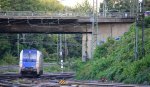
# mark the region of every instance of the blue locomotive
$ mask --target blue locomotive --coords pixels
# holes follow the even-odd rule
[[[24,49],[26,50],[22,50],[20,53],[20,57],[19,68],[19,73],[23,76],[27,75],[34,76],[38,76],[42,74],[43,74],[43,56],[41,52],[37,50],[33,49]]]
[[[146,16],[150,16],[150,11],[145,11],[144,15]]]

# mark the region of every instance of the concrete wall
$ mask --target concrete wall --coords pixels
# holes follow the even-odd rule
[[[97,36],[98,40],[98,44],[102,44],[99,42],[103,42],[101,41],[105,42],[106,41],[108,37],[113,37],[114,39],[119,37],[122,36],[126,31],[127,33],[131,25],[131,23],[109,23],[105,24],[105,23],[103,24],[99,24],[98,34]],[[91,57],[92,47],[92,43],[93,45],[92,38],[93,40],[92,35],[93,34],[83,34],[82,41],[82,60],[85,61],[87,60],[86,57],[89,59],[91,59],[92,55]],[[92,26],[91,25],[87,25],[86,29],[87,27],[88,29],[86,30],[92,29]],[[87,50],[87,54],[86,52]]]
[[[98,40],[101,41],[106,41],[108,37],[119,38],[117,37],[122,36],[126,31],[127,33],[131,25],[131,23],[109,23],[107,24],[101,24],[99,25],[98,36]]]

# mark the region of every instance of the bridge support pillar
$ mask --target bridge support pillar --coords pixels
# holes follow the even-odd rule
[[[92,45],[92,34],[82,34],[82,61],[85,62],[90,59],[92,58],[91,51],[92,53],[91,45],[92,47],[91,43]]]

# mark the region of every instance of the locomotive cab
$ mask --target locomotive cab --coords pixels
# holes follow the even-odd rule
[[[43,63],[43,56],[41,52],[37,50],[22,50],[20,54],[20,60],[19,67],[19,71],[21,75],[29,75],[33,76],[34,75],[35,76],[43,74],[43,65],[42,67]]]

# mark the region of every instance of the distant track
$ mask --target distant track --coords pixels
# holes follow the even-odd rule
[[[0,66],[0,70],[13,69],[19,69],[19,65],[7,65],[3,66]],[[45,67],[57,65],[57,63],[44,63],[43,66]]]

